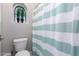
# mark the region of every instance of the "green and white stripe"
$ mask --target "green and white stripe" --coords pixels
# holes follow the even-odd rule
[[[72,22],[72,20],[79,20],[79,15],[78,17],[79,14],[78,9],[79,11],[79,7],[74,8],[72,11],[66,13],[62,13],[58,15],[54,16],[53,16],[49,18],[44,19],[38,22],[36,22],[32,25],[34,26],[37,26],[47,24],[52,24],[61,23]],[[75,19],[73,17],[74,15]],[[74,14],[73,15],[73,13],[74,13]],[[42,23],[43,22],[45,23]],[[40,23],[41,23],[41,24],[40,25]]]
[[[59,51],[54,47],[46,43],[44,43],[44,42],[34,38],[33,42],[36,41],[40,43],[34,43],[40,46],[41,48],[41,49],[49,51],[47,54],[50,53],[48,54],[54,55],[52,54],[56,55],[60,55],[59,54],[67,56],[65,55],[69,55],[68,54],[64,54],[64,53]],[[53,51],[52,52],[52,50],[53,50]]]
[[[73,46],[79,46],[79,41],[78,37],[79,39],[79,34],[66,33],[62,32],[49,31],[33,31],[33,34],[35,34],[45,37],[50,37],[52,39],[56,39],[54,40],[59,41],[67,43],[72,45]],[[75,39],[74,42],[70,42],[73,41],[74,38]]]
[[[55,4],[57,3],[53,3],[51,4],[39,4],[39,8],[38,6],[33,12],[34,16],[33,14],[33,36],[32,34],[33,38],[33,51],[37,53],[38,55],[42,55],[46,56],[49,55],[47,56],[57,55],[62,56],[60,55],[69,56],[67,55],[79,56],[79,3],[63,3]]]

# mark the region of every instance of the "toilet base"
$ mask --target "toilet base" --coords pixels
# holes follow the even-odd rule
[[[18,52],[17,51],[13,51],[15,50],[11,51],[12,56],[16,56],[14,55]]]

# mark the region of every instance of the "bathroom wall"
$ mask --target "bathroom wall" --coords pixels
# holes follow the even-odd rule
[[[2,34],[4,38],[3,43],[2,41],[3,45],[3,52],[6,52],[4,53],[9,52],[12,50],[12,44],[13,46],[12,41],[12,40],[18,38],[23,38],[21,37],[26,38],[28,38],[27,48],[30,52],[31,50],[31,45],[32,41],[31,38],[32,40],[31,34],[32,36],[32,30],[31,17],[31,12],[37,4],[24,4],[27,5],[28,13],[27,19],[27,23],[21,24],[22,23],[18,24],[20,23],[15,23],[14,20],[13,16],[14,18],[13,11],[13,4],[9,3],[5,3],[7,4],[2,4],[2,20],[3,18],[2,24],[3,28],[1,29],[3,29]],[[28,8],[29,8],[29,9],[28,10]]]
[[[0,5],[0,36],[1,34],[1,3]]]
[[[0,36],[1,34],[1,3],[0,5]],[[1,55],[1,40],[0,42],[0,57]]]

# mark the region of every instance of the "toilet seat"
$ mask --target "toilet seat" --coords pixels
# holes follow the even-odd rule
[[[21,51],[17,52],[15,56],[30,56],[30,52],[26,50]]]

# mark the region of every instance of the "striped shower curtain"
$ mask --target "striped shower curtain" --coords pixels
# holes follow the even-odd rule
[[[32,36],[33,36],[32,40],[33,44],[32,42],[33,55],[46,56],[79,56],[79,3],[48,3],[44,4],[40,4],[34,9],[33,14],[33,32]]]

